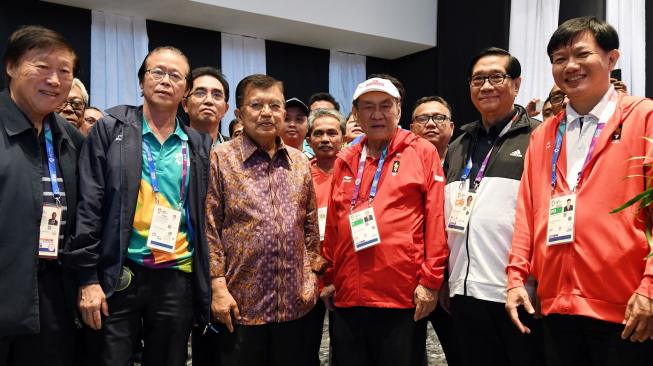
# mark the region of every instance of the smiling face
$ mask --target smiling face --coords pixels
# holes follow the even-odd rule
[[[401,110],[397,100],[388,94],[382,92],[374,91],[363,94],[359,97],[354,108],[354,113],[359,124],[368,138],[369,142],[375,143],[382,142],[389,142],[396,132],[401,114]]]
[[[73,70],[75,57],[70,51],[63,49],[33,49],[28,51],[14,64],[8,64],[6,68],[7,74],[12,78],[9,86],[11,98],[32,122],[41,123],[46,115],[57,110],[60,105],[65,101],[69,94],[73,79]]]
[[[521,78],[513,79],[507,75],[501,84],[494,85],[487,79],[480,87],[470,86],[470,94],[472,102],[481,115],[483,121],[495,121],[511,112],[519,89]],[[479,76],[489,76],[495,74],[507,74],[507,69],[509,57],[505,55],[489,55],[479,59],[473,67],[471,78]]]
[[[597,43],[593,35],[589,32],[584,32],[579,34],[569,43],[553,51],[551,56],[553,77],[556,84],[567,96],[572,106],[587,100],[599,100],[609,87],[610,83],[610,73],[619,58],[619,50],[604,51]]]
[[[308,138],[308,142],[315,153],[318,160],[329,159],[335,159],[336,155],[341,150],[343,137],[338,119],[331,116],[322,116],[314,120],[311,134]]]
[[[186,77],[190,71],[188,63],[184,57],[178,53],[167,49],[164,49],[153,53],[149,56],[146,62],[146,70],[151,70],[146,72],[140,85],[143,92],[144,102],[149,108],[153,109],[176,110],[186,90]],[[160,70],[166,73],[160,80],[156,80],[153,71]],[[173,80],[170,75],[182,76],[180,80]]]
[[[276,85],[266,89],[257,88],[253,86],[248,86],[244,94],[243,103],[241,107],[235,110],[236,115],[243,126],[243,132],[259,146],[265,146],[274,142],[278,134],[279,129],[285,117],[284,100],[284,96],[280,87]]]

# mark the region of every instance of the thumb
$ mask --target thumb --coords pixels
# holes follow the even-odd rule
[[[103,314],[108,317],[109,315],[108,303],[107,303],[106,299],[104,299],[102,300],[101,309]]]

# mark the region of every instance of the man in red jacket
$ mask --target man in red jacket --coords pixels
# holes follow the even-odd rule
[[[405,130],[397,129],[400,117],[399,91],[388,79],[372,78],[358,85],[353,97],[353,111],[365,134],[360,143],[341,151],[335,163],[331,193],[328,207],[323,254],[329,265],[324,277],[325,287],[321,294],[330,309],[335,306],[332,342],[336,365],[421,365],[424,357],[426,316],[435,308],[448,252],[445,238],[443,212],[444,177],[435,147],[430,143]]]
[[[530,333],[517,316],[517,307],[523,305],[530,314],[534,311],[523,286],[529,274],[537,280],[543,318],[545,346],[549,365],[650,365],[653,358],[653,293],[653,258],[647,256],[650,250],[644,231],[646,220],[650,223],[650,216],[639,210],[639,203],[615,214],[610,212],[642,191],[651,175],[650,168],[653,146],[642,137],[653,135],[653,101],[616,92],[610,81],[610,72],[619,58],[618,35],[612,26],[592,16],[568,20],[554,32],[547,49],[555,82],[570,100],[563,112],[543,123],[532,135],[520,188],[515,228],[507,272],[508,278],[506,307],[514,323],[522,332]],[[634,162],[628,160],[634,157],[648,157]]]

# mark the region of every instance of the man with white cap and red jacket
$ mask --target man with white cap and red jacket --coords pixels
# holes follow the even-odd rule
[[[336,365],[422,365],[424,354],[426,317],[435,307],[448,253],[444,228],[443,210],[444,177],[437,151],[432,144],[410,132],[398,128],[401,112],[398,90],[388,79],[372,78],[358,85],[353,97],[353,112],[366,135],[359,144],[343,150],[335,162],[330,200],[328,205],[323,254],[329,265],[324,277],[325,285],[321,295],[328,307],[335,308],[332,340]]]

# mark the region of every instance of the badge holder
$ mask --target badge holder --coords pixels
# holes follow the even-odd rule
[[[60,232],[62,215],[62,209],[58,197],[56,205],[47,204],[43,206],[41,222],[40,223],[39,248],[39,258],[44,259],[57,259],[58,253],[59,236]]]
[[[327,207],[320,207],[322,208],[318,208],[318,221],[319,231],[320,241],[324,241],[327,212]]]
[[[547,234],[547,245],[555,245],[572,243],[574,240],[574,231],[576,204],[576,194],[569,194],[567,195],[561,195],[552,197],[550,201],[548,217]]]
[[[462,189],[457,192],[457,193],[447,225],[446,230],[450,232],[465,234],[467,229],[476,197],[476,192],[473,190],[466,191]]]
[[[357,252],[377,245],[381,243],[376,219],[374,211],[370,200],[368,208],[355,212],[351,211],[349,215],[349,220],[354,246],[354,250]]]

